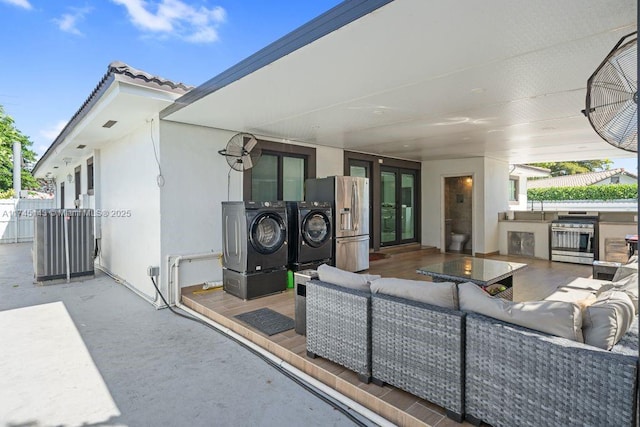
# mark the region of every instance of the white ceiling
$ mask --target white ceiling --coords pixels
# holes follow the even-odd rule
[[[170,114],[165,119],[238,131],[245,131],[286,141],[298,141],[415,160],[431,160],[483,156],[506,160],[512,163],[630,157],[634,155],[614,148],[599,138],[580,111],[585,107],[586,80],[622,36],[636,30],[636,0],[498,0],[482,1],[460,0],[396,0],[304,47]]]
[[[151,126],[145,121],[155,116],[161,110],[169,105],[177,98],[178,94],[132,82],[122,76],[116,75],[113,82],[90,110],[73,129],[69,135],[54,149],[53,155],[47,157],[36,172],[36,177],[44,177],[47,172],[55,172],[54,169],[62,170],[69,166],[73,168],[78,165],[97,148],[101,147],[111,141],[120,140],[135,129],[141,126]],[[115,125],[109,128],[102,127],[109,120],[116,121]],[[76,148],[84,144],[84,148]]]

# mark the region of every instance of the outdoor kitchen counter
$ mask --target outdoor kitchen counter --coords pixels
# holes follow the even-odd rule
[[[628,246],[625,240],[625,236],[631,234],[637,234],[638,226],[637,222],[617,221],[600,221],[598,227],[599,259],[604,261],[625,262],[629,256]]]
[[[543,259],[549,259],[549,235],[552,218],[538,219],[530,218],[532,219],[516,219],[512,220],[504,219],[499,219],[498,227],[499,237],[499,251],[501,255],[528,256]]]
[[[498,220],[499,242],[499,250],[501,255],[523,255],[543,259],[549,259],[549,238],[551,222],[557,218],[557,212],[519,211],[515,213],[515,219],[507,220],[507,213],[500,213]],[[623,238],[628,234],[636,234],[638,225],[635,221],[634,212],[600,212],[598,226],[598,259],[609,261],[625,261],[628,257],[627,245]],[[523,250],[528,253],[516,253]]]

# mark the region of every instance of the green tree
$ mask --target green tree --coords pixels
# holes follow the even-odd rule
[[[0,191],[7,190],[13,187],[13,143],[17,141],[21,143],[22,147],[22,156],[23,160],[21,174],[22,189],[35,189],[39,188],[39,184],[31,173],[31,168],[35,162],[36,153],[29,148],[33,145],[32,141],[15,127],[13,118],[6,114],[3,107],[0,104]]]
[[[563,162],[531,163],[530,166],[535,166],[550,169],[552,176],[570,175],[591,172],[609,170],[613,162],[607,158],[602,160],[589,160],[585,161]]]

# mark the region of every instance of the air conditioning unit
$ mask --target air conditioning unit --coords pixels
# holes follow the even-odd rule
[[[35,278],[37,282],[76,277],[94,275],[94,212],[90,209],[49,209],[36,211],[34,229],[33,258]]]

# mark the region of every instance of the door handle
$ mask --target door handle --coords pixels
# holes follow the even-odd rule
[[[354,213],[354,230],[358,231],[359,225],[359,214],[357,209],[358,197],[358,188],[357,183],[355,180],[352,184],[352,210]]]

